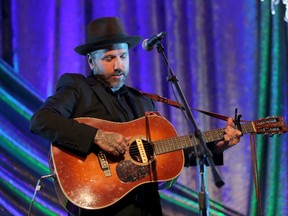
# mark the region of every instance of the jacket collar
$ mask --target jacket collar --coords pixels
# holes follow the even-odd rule
[[[108,94],[110,93],[107,91],[111,91],[112,95],[114,93],[107,87],[105,87],[103,83],[96,79],[94,75],[92,75],[87,78],[87,82],[91,87],[91,88],[95,94],[99,99],[102,103],[108,112],[112,119],[112,120],[117,121],[121,121],[121,120],[117,114],[118,113],[111,99]],[[126,87],[122,87],[119,91],[123,89],[125,90],[121,91],[121,93],[123,93],[128,91],[127,87],[125,86]]]

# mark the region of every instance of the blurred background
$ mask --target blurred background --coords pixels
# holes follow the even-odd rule
[[[265,0],[204,0],[108,0],[36,0],[0,0],[0,7],[0,215],[27,215],[38,179],[42,176],[50,173],[48,159],[50,142],[34,135],[29,132],[29,118],[40,106],[44,99],[54,92],[57,79],[64,73],[80,73],[86,75],[90,73],[84,56],[77,55],[73,48],[85,42],[85,27],[93,19],[105,16],[118,16],[122,21],[127,34],[142,35],[143,40],[163,31],[168,33],[161,41],[165,54],[189,104],[193,108],[201,109],[233,117],[236,107],[243,120],[254,121],[269,116],[281,116],[288,121],[288,42],[287,23],[284,19],[286,7],[283,1],[274,1],[275,14],[271,16],[271,0]],[[288,215],[288,143],[287,134],[271,136],[256,135],[256,147],[250,144],[250,134],[245,134],[239,144],[224,152],[224,165],[218,168],[226,185],[220,188],[216,187],[209,166],[206,173],[207,190],[209,194],[211,215],[260,215]],[[167,81],[168,71],[162,57],[155,48],[149,52],[142,49],[141,44],[130,51],[130,76],[127,84],[145,92],[159,95],[172,100],[176,100],[171,83]],[[177,182],[172,188],[161,191],[163,211],[166,216],[198,215],[199,176],[197,167],[184,168]],[[67,215],[59,202],[51,179],[41,180],[41,189],[37,195],[30,215]],[[180,136],[192,132],[185,118],[179,110],[166,104],[155,102],[158,109],[173,125]],[[193,111],[197,124],[202,131],[225,127],[225,122]],[[280,121],[276,125],[271,122],[267,127],[277,133],[283,129]],[[260,194],[255,192],[254,169],[256,163]],[[254,157],[253,148],[256,152],[256,162]]]

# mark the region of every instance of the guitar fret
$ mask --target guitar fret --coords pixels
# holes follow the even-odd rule
[[[223,139],[224,131],[224,129],[222,128],[218,129],[216,129],[209,131],[203,133],[206,142],[211,142]]]
[[[154,141],[153,143],[155,147],[155,152],[156,154],[160,154],[173,151],[183,149],[193,145],[189,135],[185,135],[187,136],[177,137],[175,137],[159,141]]]
[[[241,125],[242,130],[243,134],[248,133],[255,132],[254,128],[253,127],[252,123],[249,123]]]

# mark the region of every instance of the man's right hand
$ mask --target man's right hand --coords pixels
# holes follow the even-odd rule
[[[126,138],[121,134],[113,132],[109,132],[98,129],[94,139],[94,143],[95,143],[104,151],[110,154],[117,156],[119,156],[119,154],[123,154],[128,150],[129,140],[131,139],[130,137]]]

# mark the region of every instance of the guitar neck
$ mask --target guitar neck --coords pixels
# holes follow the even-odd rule
[[[157,154],[161,154],[165,153],[179,150],[194,146],[193,145],[193,140],[198,146],[199,144],[199,140],[195,137],[194,133],[193,135],[188,135],[177,137],[175,137],[163,140],[155,141],[153,142],[155,149],[155,153]],[[219,128],[221,129],[216,129],[204,132],[203,133],[204,138],[207,143],[212,142],[218,141],[224,138],[223,137],[223,136],[225,128]],[[253,132],[255,132],[255,129],[253,125],[253,122],[248,122],[250,123],[242,124],[241,127],[242,133],[245,134]]]

